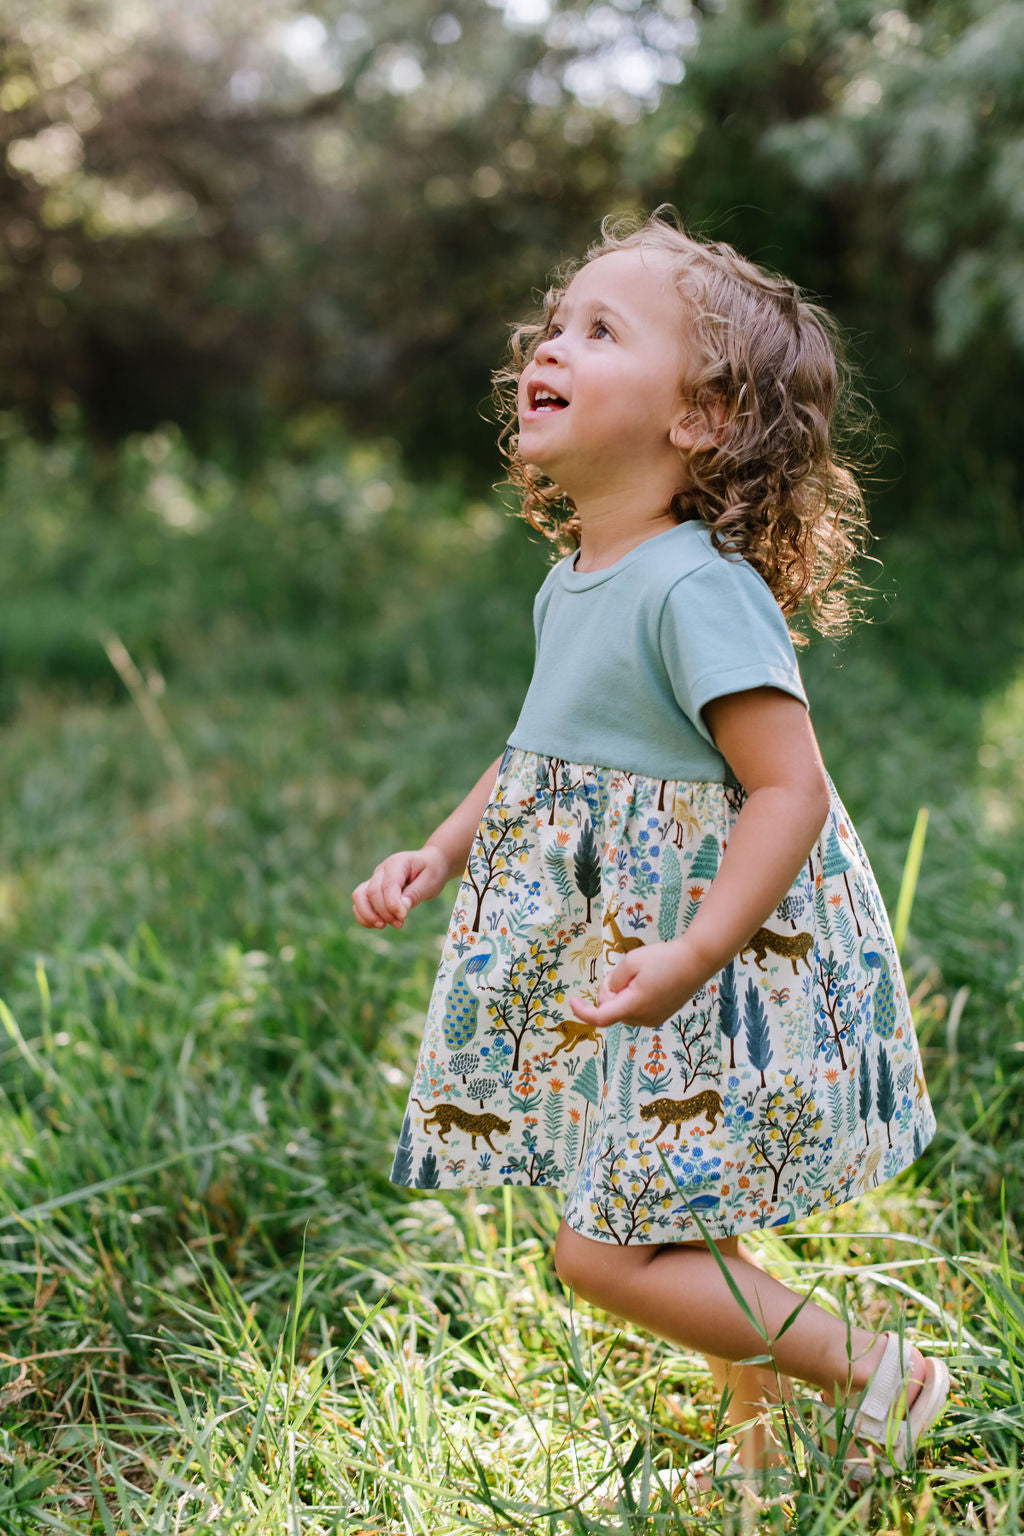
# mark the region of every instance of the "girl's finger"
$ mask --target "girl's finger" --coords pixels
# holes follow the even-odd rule
[[[629,955],[610,971],[606,971],[599,989],[598,1000],[601,1004],[626,989],[634,980],[636,969],[635,963]]]
[[[408,909],[416,905],[421,901],[428,898],[433,893],[428,889],[429,883],[425,874],[421,874],[407,886],[403,894],[403,899]]]
[[[363,882],[353,893],[352,900],[354,916],[361,925],[367,927],[379,928],[384,926],[384,921],[379,915],[369,899],[368,892],[368,882]]]
[[[404,861],[389,873],[383,881],[382,896],[387,913],[400,923],[406,915],[412,903],[404,901],[404,893],[409,874],[408,864]]]
[[[580,998],[574,997],[569,998],[571,1009],[581,1021],[600,1027],[621,1022],[629,1022],[632,1000],[628,987],[621,992],[605,999],[599,999],[597,1004],[591,1004]]]

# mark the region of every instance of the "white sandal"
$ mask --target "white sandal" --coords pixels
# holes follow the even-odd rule
[[[696,1504],[713,1491],[712,1486],[703,1486],[701,1479],[708,1480],[709,1484],[721,1479],[743,1479],[746,1475],[745,1469],[735,1453],[736,1449],[732,1441],[726,1440],[718,1443],[711,1452],[692,1462],[683,1476],[683,1487],[692,1504]]]
[[[908,1410],[905,1399],[912,1365],[912,1347],[905,1341],[901,1344],[896,1334],[888,1332],[882,1359],[854,1409],[846,1415],[843,1423],[844,1437],[854,1441],[866,1441],[878,1448],[897,1470],[905,1470],[914,1458],[919,1445],[945,1408],[950,1388],[950,1376],[945,1362],[933,1356],[923,1356],[925,1375],[919,1391]],[[846,1460],[847,1475],[856,1482],[865,1482],[872,1474],[871,1462],[859,1455]]]

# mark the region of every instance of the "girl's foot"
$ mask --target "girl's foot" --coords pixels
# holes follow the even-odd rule
[[[889,1332],[881,1337],[856,1370],[850,1407],[840,1414],[841,1433],[855,1448],[864,1444],[880,1453],[898,1470],[904,1470],[916,1454],[917,1446],[944,1409],[949,1391],[949,1372],[943,1360],[927,1356]],[[856,1450],[844,1458],[848,1477],[859,1483],[869,1480],[873,1473],[872,1460]]]

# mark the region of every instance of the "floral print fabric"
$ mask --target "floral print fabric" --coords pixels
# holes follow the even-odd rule
[[[598,1031],[574,1018],[570,995],[596,996],[603,972],[638,945],[670,939],[688,927],[710,886],[743,800],[742,790],[718,783],[658,780],[509,749],[481,823],[454,906],[391,1177],[397,1183],[428,1189],[514,1184],[559,1186],[567,1192],[566,1222],[587,1237],[622,1243],[679,1241],[783,1223],[852,1198],[908,1166],[935,1131],[895,946],[870,867],[835,791],[821,836],[788,894],[736,958],[676,1015],[656,1029],[617,1025]]]

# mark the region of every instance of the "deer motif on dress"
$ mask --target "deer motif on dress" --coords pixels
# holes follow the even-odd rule
[[[606,960],[614,953],[627,953],[639,947],[643,947],[644,941],[636,936],[624,935],[619,928],[616,920],[621,908],[621,902],[609,902],[604,911],[601,925],[611,930],[612,938],[604,940]]]

